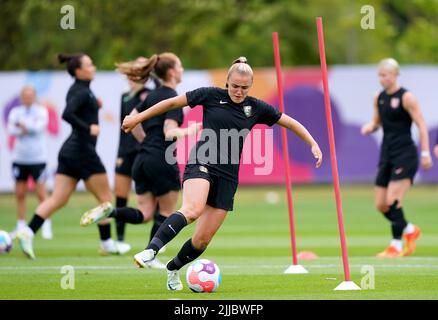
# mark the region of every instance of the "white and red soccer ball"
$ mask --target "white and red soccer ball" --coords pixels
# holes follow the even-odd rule
[[[206,259],[200,259],[195,261],[187,268],[186,275],[186,281],[190,289],[195,292],[213,292],[218,289],[221,282],[221,275],[219,267],[213,261]]]
[[[0,230],[0,254],[2,254],[9,253],[12,248],[12,240],[8,232],[4,231],[5,230]]]

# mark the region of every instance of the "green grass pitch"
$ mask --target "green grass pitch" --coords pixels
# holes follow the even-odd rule
[[[341,191],[352,280],[365,290],[340,292],[332,290],[343,280],[343,272],[333,189],[329,186],[294,186],[293,194],[298,251],[312,251],[320,257],[315,260],[299,260],[310,273],[301,275],[287,275],[282,273],[292,262],[290,245],[288,213],[284,187],[240,187],[236,196],[235,209],[229,216],[202,257],[214,260],[220,267],[222,274],[222,282],[217,292],[210,294],[194,294],[186,286],[182,292],[167,292],[165,285],[166,275],[164,270],[136,269],[131,256],[144,248],[148,240],[151,225],[126,226],[127,240],[134,248],[125,256],[98,256],[98,234],[96,226],[79,227],[80,214],[96,204],[89,193],[75,193],[68,205],[53,216],[54,240],[43,240],[38,233],[34,243],[37,259],[33,261],[25,259],[16,241],[12,252],[6,255],[0,255],[0,300],[19,299],[212,299],[241,300],[245,299],[278,300],[305,299],[438,299],[438,188],[433,186],[415,186],[409,192],[404,205],[407,218],[421,227],[423,233],[419,240],[417,249],[413,256],[393,259],[377,259],[375,254],[383,250],[390,240],[390,226],[373,207],[373,186],[343,186]],[[0,229],[11,231],[15,225],[15,204],[13,195],[0,195]],[[189,238],[193,230],[192,225],[183,230],[168,246],[168,250],[159,257],[164,263],[174,256],[184,241]],[[61,273],[62,266],[72,266],[74,271],[74,289],[63,289],[61,285],[65,274]],[[267,192],[276,192],[279,196],[279,203],[271,204],[266,201]],[[36,204],[35,196],[31,195],[28,201],[28,220]],[[135,195],[131,195],[130,204],[135,205]],[[180,271],[184,278],[186,266]],[[111,230],[114,238],[115,227]]]

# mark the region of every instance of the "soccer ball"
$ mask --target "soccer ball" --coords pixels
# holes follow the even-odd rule
[[[0,254],[4,254],[9,252],[11,250],[12,246],[12,240],[8,232],[4,231],[5,230],[0,230]]]
[[[212,292],[216,291],[219,286],[221,282],[221,276],[219,267],[212,261],[207,259],[200,259],[195,261],[187,268],[186,275],[186,281],[190,289],[194,292]]]

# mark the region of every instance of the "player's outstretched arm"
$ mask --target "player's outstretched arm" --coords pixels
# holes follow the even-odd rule
[[[277,123],[278,124],[292,131],[300,138],[305,142],[311,147],[311,151],[313,155],[317,160],[316,164],[316,168],[319,168],[322,162],[322,153],[317,143],[312,136],[304,126],[300,123],[294,119],[283,113]]]
[[[403,101],[403,105],[417,126],[419,130],[420,135],[421,157],[421,166],[427,170],[431,168],[433,164],[429,147],[429,139],[427,127],[419,105],[414,95],[410,92],[406,92],[402,97]]]
[[[158,103],[136,115],[129,115],[125,117],[123,121],[122,128],[126,133],[130,132],[132,129],[140,123],[153,117],[164,113],[173,109],[182,108],[188,104],[187,99],[185,93],[176,97],[171,98],[161,101]]]
[[[163,130],[165,137],[166,140],[172,140],[184,137],[186,136],[195,135],[200,131],[202,127],[202,123],[195,123],[191,124],[186,128],[180,128],[175,120],[171,119],[166,119],[164,123],[164,127]]]

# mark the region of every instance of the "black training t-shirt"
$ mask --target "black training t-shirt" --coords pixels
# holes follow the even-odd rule
[[[176,121],[179,127],[183,122],[183,114],[182,109],[175,109],[177,110],[172,110],[164,114],[159,115],[145,121],[142,124],[143,129],[146,134],[146,136],[141,145],[141,149],[148,152],[159,151],[165,151],[174,141],[166,141],[163,130],[164,123],[166,119],[171,119]],[[137,111],[141,112],[158,103],[163,100],[177,96],[177,93],[173,88],[162,86],[149,93],[146,99],[140,105],[136,107]]]
[[[270,126],[278,122],[282,114],[276,109],[263,101],[250,96],[247,96],[243,102],[239,104],[234,103],[229,96],[227,90],[214,87],[204,87],[186,93],[187,100],[190,107],[194,107],[198,105],[203,105],[203,130],[200,139],[196,145],[191,151],[188,163],[193,163],[206,165],[211,172],[224,178],[237,182],[238,178],[240,159],[245,139],[250,130],[257,124],[264,124]]]
[[[142,88],[132,96],[127,92],[122,94],[121,100],[121,104],[120,123],[122,123],[124,118],[131,113],[134,108],[144,101],[147,95],[150,90],[146,88]],[[122,130],[120,130],[120,134],[118,152],[118,158],[128,154],[137,152],[140,147],[139,143],[131,133],[126,133]]]
[[[381,92],[378,97],[378,110],[384,134],[381,149],[382,155],[390,157],[396,157],[402,155],[407,148],[416,147],[411,136],[411,131],[412,119],[410,115],[403,106],[402,98],[407,89],[401,88],[393,94],[388,94],[384,91]]]
[[[72,130],[71,134],[65,142],[61,150],[69,156],[74,157],[84,153],[85,152],[95,152],[97,137],[90,134],[90,126],[94,124],[98,125],[98,112],[99,108],[98,103],[94,95],[90,89],[90,81],[76,80],[67,93],[66,102],[66,106],[61,117],[72,126]]]

